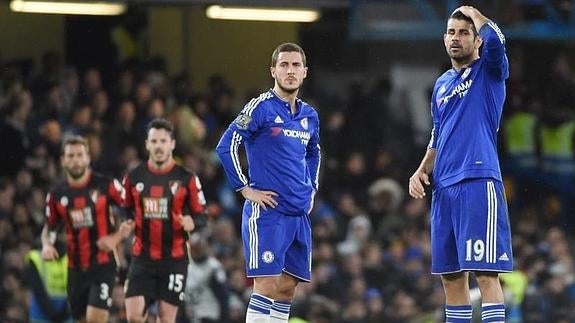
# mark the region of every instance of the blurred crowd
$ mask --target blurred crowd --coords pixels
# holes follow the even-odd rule
[[[39,69],[26,69],[18,64],[0,64],[0,138],[3,150],[0,154],[0,322],[27,322],[28,290],[25,274],[27,252],[40,246],[39,236],[44,220],[44,201],[47,190],[63,176],[59,165],[60,143],[67,135],[83,135],[89,140],[93,170],[118,178],[146,158],[144,146],[145,126],[153,118],[164,117],[175,123],[177,145],[175,153],[178,162],[199,174],[208,203],[208,222],[201,235],[208,243],[202,243],[197,265],[208,259],[221,271],[217,278],[225,292],[225,312],[211,320],[217,322],[242,322],[252,283],[245,277],[239,228],[242,200],[228,185],[213,151],[220,135],[241,108],[242,102],[267,89],[257,89],[239,96],[223,77],[215,75],[206,81],[206,92],[200,93],[192,88],[189,74],[168,75],[163,59],[128,62],[110,72],[93,67],[82,70],[66,65],[58,54],[46,53]],[[321,118],[323,164],[320,186],[312,216],[314,244],[312,283],[299,285],[291,314],[302,322],[366,322],[438,322],[442,320],[444,298],[439,278],[430,276],[429,201],[411,199],[406,195],[407,181],[425,150],[425,146],[414,139],[414,132],[407,119],[391,112],[392,81],[384,78],[368,86],[352,84],[344,96],[327,95],[315,81],[304,84],[303,99],[318,108]],[[507,107],[501,127],[501,159],[506,181],[513,235],[516,271],[502,276],[508,303],[508,322],[575,322],[575,267],[573,251],[575,160],[575,75],[566,56],[558,55],[548,82],[539,84],[540,91],[535,93],[517,68],[508,83]],[[190,288],[188,304],[180,311],[180,322],[200,322],[203,303],[190,290],[215,288],[208,280]],[[124,322],[123,289],[120,281],[114,290],[112,322]],[[124,267],[130,256],[122,255]],[[512,63],[522,65],[518,56]]]

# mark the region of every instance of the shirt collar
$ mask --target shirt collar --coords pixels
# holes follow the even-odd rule
[[[290,103],[280,97],[271,87],[270,90],[267,92],[271,93],[274,98],[280,102],[285,106],[286,103]],[[300,111],[303,102],[300,98],[296,98],[295,103],[296,103],[297,111]],[[288,107],[289,109],[289,106]]]

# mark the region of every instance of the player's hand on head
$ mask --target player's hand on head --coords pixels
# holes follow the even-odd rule
[[[477,11],[477,9],[471,6],[461,6],[454,10],[454,12],[459,11],[464,15],[468,17],[471,17],[472,14]]]
[[[409,195],[417,199],[420,199],[426,196],[425,189],[423,184],[430,186],[429,175],[423,172],[417,171],[410,177],[409,182]]]
[[[193,231],[195,228],[195,224],[193,220],[192,216],[188,215],[179,215],[179,220],[182,227],[184,231],[189,232]]]
[[[275,208],[278,204],[274,197],[278,196],[277,192],[269,191],[262,191],[254,189],[250,187],[246,187],[240,191],[245,199],[256,203],[266,210],[267,210],[267,207]]]
[[[43,245],[41,252],[41,255],[44,260],[55,260],[59,258],[59,255],[55,247],[51,245]]]

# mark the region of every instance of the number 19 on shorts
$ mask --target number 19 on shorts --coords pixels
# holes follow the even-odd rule
[[[466,241],[466,255],[465,259],[466,261],[470,261],[474,260],[474,261],[478,262],[483,260],[485,253],[485,245],[484,241],[479,239],[477,240],[470,239]]]

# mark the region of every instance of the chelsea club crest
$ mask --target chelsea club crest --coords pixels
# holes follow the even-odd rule
[[[303,118],[300,122],[301,126],[306,130],[308,129],[308,121],[307,117],[305,118]]]

